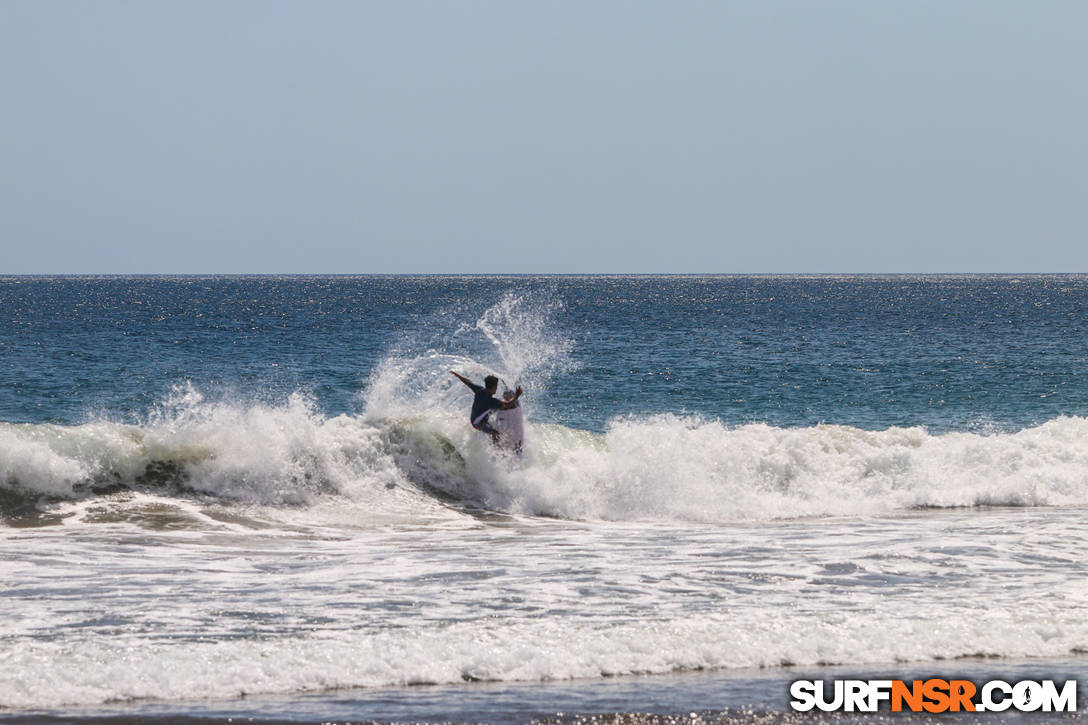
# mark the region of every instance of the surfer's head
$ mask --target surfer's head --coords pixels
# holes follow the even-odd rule
[[[502,393],[502,398],[504,401],[508,401],[514,398],[515,394],[514,390],[507,389]]]
[[[484,387],[489,393],[494,394],[497,390],[498,382],[499,382],[497,377],[493,375],[489,375],[484,378]]]

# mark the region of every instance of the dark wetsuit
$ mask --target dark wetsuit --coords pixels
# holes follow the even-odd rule
[[[487,414],[502,407],[502,401],[495,397],[482,386],[470,383],[470,387],[474,392],[475,396],[470,416],[470,421],[477,430],[490,434],[496,432],[487,421]]]

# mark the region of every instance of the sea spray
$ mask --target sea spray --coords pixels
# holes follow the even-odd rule
[[[495,374],[511,388],[521,384],[527,393],[522,405],[542,414],[548,406],[548,390],[559,375],[577,369],[572,340],[561,332],[555,320],[562,304],[543,295],[517,294],[508,290],[473,323],[466,323],[448,309],[435,313],[404,334],[403,338],[375,368],[362,395],[367,416],[374,418],[403,417],[422,414],[466,417],[470,402],[462,385],[449,375],[449,370],[456,370],[480,382],[485,375]]]
[[[541,386],[556,375],[576,369],[577,365],[571,357],[573,342],[558,331],[554,319],[562,305],[553,299],[541,300],[508,292],[498,302],[487,310],[475,323],[475,328],[481,331],[492,345],[500,363],[497,369],[506,374],[510,386],[531,380]]]

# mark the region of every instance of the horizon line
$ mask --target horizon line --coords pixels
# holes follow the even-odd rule
[[[332,277],[349,278],[372,277],[623,277],[858,277],[897,277],[920,276],[934,277],[993,276],[1076,276],[1088,274],[1082,271],[1044,272],[1034,271],[1012,272],[962,271],[958,272],[486,272],[235,272],[58,272],[0,273],[0,279],[47,277],[92,278],[117,277]]]

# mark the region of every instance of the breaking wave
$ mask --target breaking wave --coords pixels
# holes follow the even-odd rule
[[[12,517],[68,501],[134,489],[170,496],[211,498],[217,502],[310,509],[331,499],[350,507],[361,522],[479,509],[512,514],[573,519],[732,522],[815,516],[863,515],[925,507],[1078,505],[1088,503],[1088,418],[1064,417],[1015,432],[932,434],[922,427],[867,430],[841,425],[783,428],[760,424],[730,426],[718,420],[672,415],[618,417],[598,433],[538,421],[554,378],[575,368],[571,343],[554,325],[558,303],[509,293],[467,326],[460,312],[441,313],[408,335],[373,371],[360,399],[362,414],[329,416],[306,394],[294,393],[278,403],[209,399],[191,384],[180,385],[137,425],[99,419],[79,425],[0,424],[0,514]],[[466,390],[448,373],[453,368],[478,380],[488,373],[527,388],[527,453],[522,462],[499,455],[465,423]]]
[[[550,424],[528,424],[526,458],[519,462],[497,453],[456,414],[438,409],[413,417],[321,415],[312,401],[297,393],[279,405],[208,402],[195,389],[186,386],[142,425],[103,421],[74,426],[0,424],[0,504],[8,515],[60,502],[131,489],[269,506],[307,507],[333,497],[359,509],[360,516],[430,514],[436,505],[575,519],[730,522],[813,516],[876,514],[921,507],[1078,505],[1088,503],[1088,418],[1064,417],[1013,433],[930,433],[920,427],[869,431],[836,424],[784,429],[756,423],[732,427],[718,421],[668,415],[614,419],[602,434]]]

